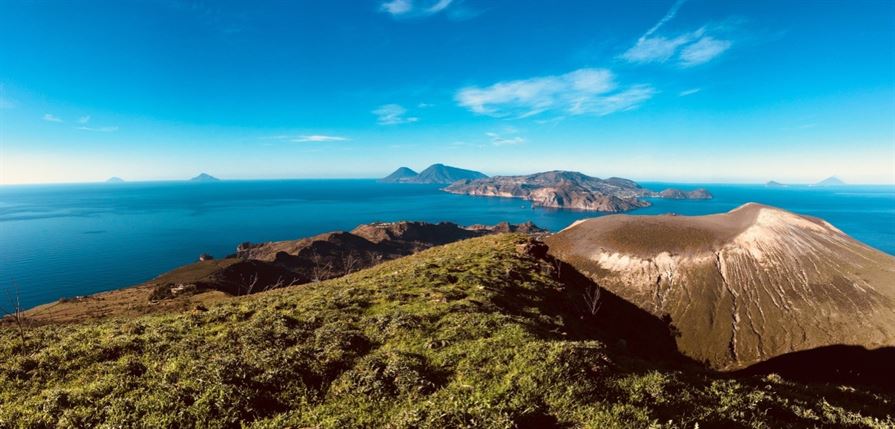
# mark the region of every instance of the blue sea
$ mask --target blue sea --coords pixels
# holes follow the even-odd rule
[[[0,302],[5,305],[9,295],[19,295],[23,306],[32,306],[66,297],[84,295],[141,283],[175,267],[195,261],[203,251],[221,257],[234,253],[237,243],[294,239],[334,230],[349,230],[361,223],[402,220],[449,221],[463,224],[531,221],[556,232],[578,219],[597,216],[592,212],[532,208],[522,200],[451,195],[440,191],[439,186],[377,183],[372,180],[281,180],[277,181],[228,181],[209,183],[173,182],[0,186]],[[653,206],[631,212],[635,214],[673,213],[692,215],[724,212],[750,201],[781,207],[799,213],[821,217],[857,239],[886,252],[895,255],[895,186],[818,188],[802,187],[771,188],[755,185],[641,183],[650,189],[707,187],[716,197],[710,201],[653,200]]]

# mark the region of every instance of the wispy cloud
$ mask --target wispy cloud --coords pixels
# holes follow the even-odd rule
[[[351,140],[346,137],[339,136],[323,135],[303,135],[290,139],[290,141],[295,142],[329,142],[346,141]]]
[[[386,104],[372,111],[373,114],[376,115],[378,124],[383,125],[396,125],[417,122],[420,118],[409,116],[407,116],[407,109],[397,104]]]
[[[85,124],[89,122],[91,118],[89,115],[87,115],[79,118],[77,122],[81,124]]]
[[[59,122],[57,123],[65,122],[62,119],[54,115],[49,113],[45,113],[42,118],[43,120],[51,122]]]
[[[677,0],[672,6],[670,10],[662,18],[641,37],[641,40],[647,38],[657,31],[666,23],[675,17],[680,7],[684,4],[686,0]]]
[[[645,63],[656,62],[663,63],[675,56],[681,46],[693,42],[700,34],[702,30],[697,30],[696,32],[688,33],[672,38],[659,37],[647,38],[641,37],[636,44],[623,54],[622,58],[633,63]]]
[[[704,36],[694,43],[684,48],[680,55],[680,61],[682,66],[687,67],[693,66],[705,63],[710,61],[729,49],[732,43],[725,40],[719,40],[709,36]]]
[[[701,88],[693,88],[685,90],[679,92],[678,96],[687,96],[695,94],[701,91]]]
[[[283,135],[275,135],[259,137],[262,140],[273,140],[297,143],[316,142],[330,142],[349,141],[351,138],[341,136],[318,134],[297,135],[285,134]]]
[[[101,132],[108,133],[119,131],[119,127],[115,126],[92,127],[84,126],[75,127],[77,130],[97,132]]]
[[[686,0],[678,0],[664,16],[652,27],[639,38],[635,44],[621,55],[622,59],[632,63],[665,63],[673,58],[677,59],[677,64],[683,67],[690,67],[708,62],[720,55],[730,47],[732,43],[726,40],[721,40],[705,34],[709,32],[706,26],[690,32],[686,32],[675,36],[653,36],[659,29],[676,16],[680,8]]]
[[[520,136],[504,136],[498,133],[494,132],[489,132],[484,134],[490,139],[492,145],[496,146],[515,145],[523,144],[526,140]]]
[[[417,17],[433,15],[448,9],[455,0],[391,0],[381,3],[380,10],[389,14],[395,17]]]
[[[566,74],[537,77],[528,79],[500,82],[484,88],[474,87],[463,88],[456,95],[457,103],[475,113],[498,117],[528,117],[548,111],[554,111],[572,115],[596,114],[601,116],[637,107],[655,93],[654,89],[648,85],[636,85],[619,91],[613,72],[606,69],[580,69]]]

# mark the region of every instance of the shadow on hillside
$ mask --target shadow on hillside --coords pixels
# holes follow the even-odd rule
[[[834,345],[782,355],[731,374],[734,375],[757,375],[775,373],[789,379],[813,383],[858,384],[895,391],[895,347],[886,347],[870,350],[860,346]]]
[[[578,335],[603,341],[610,345],[622,347],[632,354],[648,361],[660,361],[665,363],[704,366],[700,363],[680,353],[676,344],[676,338],[680,333],[668,317],[660,318],[644,310],[606,289],[600,288],[600,299],[599,310],[592,316],[586,304],[585,294],[600,286],[571,265],[551,257],[552,261],[557,268],[559,280],[566,286],[566,300],[575,308],[580,320]]]

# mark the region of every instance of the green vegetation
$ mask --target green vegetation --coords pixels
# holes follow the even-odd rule
[[[816,426],[893,427],[893,396],[843,387],[792,383],[775,376],[733,379],[641,360],[601,337],[600,331],[579,308],[581,292],[555,281],[553,266],[516,250],[529,239],[518,234],[482,237],[428,250],[335,280],[237,298],[201,311],[78,324],[46,326],[29,330],[24,341],[11,329],[0,328],[0,427],[394,427],[680,427],[811,427]]]

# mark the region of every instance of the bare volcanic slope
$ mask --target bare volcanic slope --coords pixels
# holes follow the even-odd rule
[[[570,264],[608,290],[651,313],[669,321],[679,332],[676,342],[680,352],[720,370],[735,370],[785,354],[835,345],[861,346],[870,349],[895,345],[895,258],[858,242],[823,220],[799,215],[776,208],[750,203],[724,214],[693,217],[615,215],[581,221],[547,239],[552,255]]]
[[[653,192],[628,179],[617,178],[601,179],[570,171],[552,171],[523,176],[497,176],[490,178],[457,181],[444,189],[449,193],[482,196],[519,198],[531,201],[534,206],[553,208],[564,208],[608,212],[620,212],[651,205],[643,197],[682,199],[707,199],[712,197],[710,193],[704,189],[685,192],[674,189],[668,189],[662,192]]]

